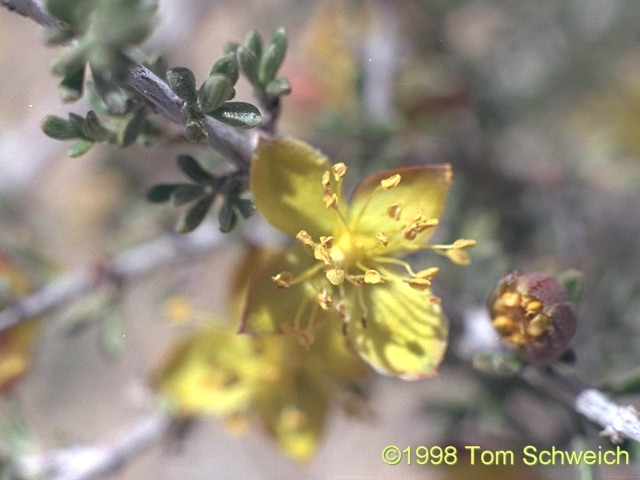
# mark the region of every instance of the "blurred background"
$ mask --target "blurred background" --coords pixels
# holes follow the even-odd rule
[[[455,181],[437,239],[475,238],[469,267],[457,267],[432,256],[416,257],[415,264],[442,267],[434,287],[452,324],[450,348],[439,379],[410,383],[379,377],[366,386],[367,407],[356,417],[332,409],[317,457],[307,466],[288,461],[257,427],[240,437],[229,436],[223,423],[209,417],[198,422],[177,448],[165,443],[127,464],[115,477],[124,479],[339,478],[574,478],[572,467],[466,467],[462,460],[457,467],[385,466],[380,457],[385,445],[479,445],[489,449],[521,449],[525,444],[570,449],[576,430],[587,436],[585,449],[608,445],[596,429],[522,382],[477,374],[468,363],[483,341],[473,328],[483,321],[485,300],[501,277],[513,270],[558,273],[571,267],[584,273],[585,287],[575,343],[576,361],[562,371],[591,385],[616,392],[621,380],[637,370],[640,358],[640,27],[640,3],[626,0],[360,0],[220,0],[160,0],[159,25],[144,49],[164,54],[170,67],[187,66],[202,80],[228,40],[241,41],[253,27],[266,39],[278,26],[286,26],[290,47],[282,72],[292,81],[293,93],[284,99],[279,133],[301,137],[356,172],[352,179],[398,164],[452,163]],[[147,203],[143,192],[153,184],[180,180],[174,156],[196,150],[188,145],[133,146],[125,150],[98,144],[85,157],[67,158],[67,144],[45,137],[38,124],[46,114],[87,113],[86,104],[62,105],[56,93],[57,80],[47,69],[59,51],[45,46],[36,23],[1,9],[0,18],[0,246],[20,264],[35,285],[42,285],[59,275],[97,262],[170,230],[178,212]],[[148,387],[169,346],[184,332],[163,314],[163,302],[169,295],[186,295],[198,309],[222,316],[230,314],[228,279],[242,255],[243,234],[234,234],[222,249],[159,269],[124,286],[118,313],[125,343],[111,345],[101,318],[79,323],[65,308],[46,316],[31,370],[3,402],[3,416],[20,410],[38,446],[50,447],[105,439],[151,406]],[[281,240],[256,219],[242,227],[254,243],[273,243]],[[599,468],[601,476],[638,475],[637,468]],[[251,101],[250,87],[241,82],[237,99]],[[200,152],[198,157],[218,166],[220,157]],[[630,391],[619,401],[639,404]],[[638,447],[626,443],[633,456]]]

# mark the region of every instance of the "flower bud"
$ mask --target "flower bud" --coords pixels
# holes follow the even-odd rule
[[[577,318],[566,290],[557,278],[543,273],[521,274],[514,272],[503,278],[490,298],[488,305],[494,327],[504,342],[522,350],[531,362],[539,364],[549,363],[562,355],[568,347],[577,328]]]

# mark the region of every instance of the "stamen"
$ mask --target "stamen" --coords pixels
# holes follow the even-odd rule
[[[417,272],[415,276],[418,278],[426,279],[431,280],[437,275],[439,271],[439,267],[431,267]]]
[[[287,288],[291,286],[293,279],[293,273],[286,271],[284,271],[270,278],[277,284],[278,288]]]
[[[329,208],[337,209],[338,203],[338,198],[336,194],[335,193],[331,194],[327,193],[323,193],[323,201],[326,207]]]
[[[420,278],[415,278],[411,279],[408,279],[407,282],[411,288],[412,287],[415,290],[421,292],[428,290],[431,285],[431,281],[426,279]]]
[[[330,190],[330,173],[328,170],[323,173],[322,180],[323,192],[328,193]]]
[[[296,239],[302,243],[304,245],[308,246],[312,248],[315,248],[316,244],[313,240],[311,236],[305,230],[301,230],[296,236]]]
[[[378,271],[374,270],[369,270],[365,272],[364,277],[364,282],[367,284],[378,284],[383,282],[382,277]]]
[[[345,273],[343,269],[332,268],[332,269],[327,270],[326,274],[326,278],[334,285],[341,285],[344,281],[345,277]]]
[[[309,279],[316,275],[318,271],[324,268],[322,264],[316,262],[316,264],[304,271],[299,275],[294,278],[290,272],[284,271],[277,275],[270,278],[281,288],[286,288],[292,285],[296,285]]]
[[[403,231],[403,235],[405,239],[410,240],[414,240],[418,234],[430,228],[438,225],[438,219],[421,220],[420,218],[412,221],[407,228]]]
[[[454,263],[458,265],[466,265],[470,264],[470,258],[466,251],[458,249],[446,250],[446,256]]]
[[[401,175],[397,174],[385,179],[380,182],[382,187],[385,191],[387,191],[396,186],[400,183],[401,179]]]
[[[316,302],[323,310],[327,310],[333,306],[333,301],[332,297],[326,288],[322,288],[322,290],[316,294]]]
[[[475,246],[477,242],[475,240],[469,239],[458,239],[453,243],[452,247],[455,249],[460,249],[467,248]]]
[[[322,261],[325,266],[328,266],[332,264],[331,258],[328,250],[325,246],[321,245],[317,245],[314,249],[314,258],[318,260]]]
[[[374,262],[383,263],[387,263],[397,265],[403,267],[407,272],[410,276],[415,277],[417,276],[409,264],[405,261],[390,257],[386,257],[382,256],[380,257],[376,257],[372,259]]]
[[[337,182],[341,180],[343,180],[342,179],[346,173],[347,169],[346,165],[343,163],[339,163],[332,166],[332,170],[334,177],[334,178]]]
[[[333,246],[333,242],[334,238],[333,236],[320,236],[320,244],[324,247],[328,249],[329,249]]]
[[[400,204],[392,204],[394,205],[390,205],[387,209],[387,214],[392,218],[397,221],[400,219],[402,209]]]
[[[380,232],[376,234],[376,237],[381,244],[385,247],[389,246],[388,245],[389,238],[384,232]]]

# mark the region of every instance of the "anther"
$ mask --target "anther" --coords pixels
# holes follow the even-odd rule
[[[414,279],[410,279],[406,280],[410,287],[411,287],[415,290],[420,292],[425,291],[431,286],[431,281],[427,279],[419,278],[412,278]]]
[[[326,274],[326,278],[334,285],[341,285],[344,281],[345,277],[345,273],[343,269],[332,268],[332,269],[327,270]]]
[[[399,184],[401,180],[401,176],[398,174],[396,174],[392,176],[382,180],[381,183],[382,188],[386,191],[391,189]]]
[[[347,168],[345,164],[343,163],[339,163],[332,166],[332,170],[334,177],[335,181],[340,181],[344,176],[346,174]]]
[[[382,278],[380,274],[380,273],[375,270],[369,270],[365,272],[364,277],[364,282],[367,284],[377,284],[382,282]]]
[[[316,247],[316,243],[314,242],[312,238],[305,230],[302,230],[296,235],[296,239],[302,243],[304,245],[314,248]]]
[[[387,214],[392,218],[397,221],[400,219],[401,213],[401,205],[399,204],[392,204],[394,205],[390,205],[387,209]]]
[[[288,288],[293,280],[293,276],[291,272],[284,271],[270,278],[277,284],[278,288]]]
[[[376,234],[376,237],[381,244],[386,247],[388,246],[389,237],[383,232],[380,232]]]
[[[467,248],[475,246],[477,242],[475,240],[469,239],[459,239],[454,242],[452,246],[454,249],[458,249]]]
[[[437,275],[439,271],[439,267],[431,267],[420,271],[416,273],[416,277],[418,278],[431,280]]]

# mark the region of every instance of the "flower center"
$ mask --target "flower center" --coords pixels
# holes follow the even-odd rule
[[[544,306],[542,302],[529,295],[524,295],[512,289],[507,289],[498,297],[493,306],[496,316],[493,321],[494,328],[506,342],[516,346],[521,346],[529,343],[549,332],[552,328],[552,324],[548,316],[543,311]]]

